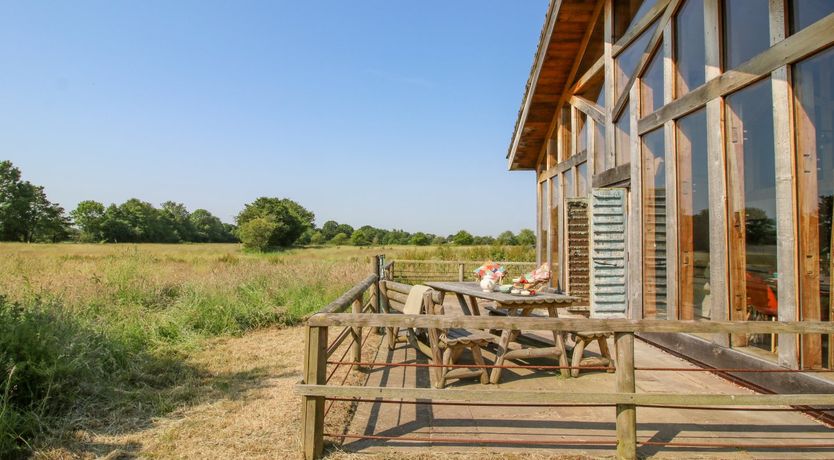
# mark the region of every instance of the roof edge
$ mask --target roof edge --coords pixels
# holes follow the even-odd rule
[[[554,30],[559,10],[562,4],[562,0],[550,0],[537,49],[522,99],[507,155],[509,170],[527,170],[536,168],[527,168],[517,167],[514,165],[517,148],[522,134],[521,131],[525,123],[532,99],[533,90],[537,83],[547,49]]]

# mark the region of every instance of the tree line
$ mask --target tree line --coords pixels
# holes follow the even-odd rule
[[[9,161],[0,161],[0,241],[43,242],[77,241],[88,242],[174,243],[191,242],[242,242],[246,248],[262,250],[300,245],[438,245],[442,244],[469,245],[534,245],[536,238],[532,230],[525,229],[516,234],[510,231],[503,232],[498,237],[474,235],[464,230],[445,236],[422,232],[410,233],[400,229],[387,230],[366,225],[358,228],[331,220],[317,228],[314,213],[290,199],[262,197],[246,205],[235,218],[235,225],[223,222],[204,208],[190,211],[181,203],[167,201],[158,208],[150,203],[134,198],[129,199],[123,203],[107,205],[93,200],[82,201],[69,214],[59,204],[48,201],[43,188],[22,179],[21,171]]]

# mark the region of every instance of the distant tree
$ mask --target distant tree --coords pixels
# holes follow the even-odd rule
[[[336,233],[343,233],[347,235],[349,238],[354,232],[354,228],[351,226],[347,224],[339,224],[336,229]]]
[[[330,243],[336,245],[342,245],[346,244],[349,240],[349,237],[344,233],[337,233],[330,241]]]
[[[417,232],[411,236],[410,241],[409,239],[409,244],[414,245],[421,246],[425,246],[430,244],[432,240],[428,235],[422,232]]]
[[[237,241],[232,226],[225,224],[218,218],[205,209],[197,209],[188,216],[194,231],[192,242],[209,242],[213,243],[226,242],[233,242]]]
[[[74,211],[70,212],[70,216],[80,231],[79,240],[87,242],[97,242],[105,239],[103,230],[105,218],[105,208],[103,204],[96,201],[88,200],[80,202]]]
[[[358,246],[366,246],[371,244],[373,240],[374,234],[373,229],[364,228],[360,228],[352,233],[350,237],[351,244]]]
[[[494,243],[496,239],[490,236],[475,236],[474,235],[472,244],[477,245],[490,245]]]
[[[517,238],[512,231],[504,231],[497,237],[496,242],[499,244],[507,246],[514,245],[518,244]]]
[[[20,170],[9,161],[0,161],[0,240],[21,241],[58,241],[67,238],[69,230],[69,221],[64,214],[64,209],[59,205],[48,200],[43,187],[34,185],[27,181],[23,181]]]
[[[239,227],[251,220],[258,218],[268,219],[275,224],[269,239],[269,246],[278,247],[288,247],[295,243],[306,230],[313,227],[314,214],[293,201],[288,199],[262,197],[245,206],[244,210],[240,212],[235,219]]]
[[[457,245],[463,246],[468,245],[472,245],[474,242],[474,237],[468,232],[464,230],[461,230],[452,237],[452,242]]]
[[[446,239],[444,237],[440,236],[435,236],[432,241],[431,244],[434,245],[441,245],[446,243]]]
[[[308,245],[311,243],[312,237],[315,231],[313,228],[309,228],[296,240],[295,244],[300,245]]]
[[[165,239],[181,242],[193,242],[197,238],[196,229],[190,218],[190,214],[183,204],[170,201],[163,203],[160,212],[161,225],[168,228],[174,232],[174,235],[166,235]]]
[[[317,245],[318,245],[322,244],[326,242],[324,238],[323,233],[320,231],[315,231],[312,235],[310,240],[310,244]]]
[[[270,246],[270,242],[277,225],[273,220],[267,217],[257,217],[248,220],[239,226],[238,232],[238,236],[243,244],[244,248],[261,251],[267,250]]]
[[[536,234],[532,230],[528,229],[522,229],[519,233],[517,237],[517,241],[519,245],[526,246],[535,246],[536,242]]]
[[[338,228],[339,224],[336,221],[330,220],[323,224],[321,231],[322,237],[324,241],[328,241],[332,239],[338,233]]]

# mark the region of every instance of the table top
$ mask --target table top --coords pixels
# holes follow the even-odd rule
[[[539,306],[543,307],[556,305],[566,307],[571,305],[577,299],[568,295],[542,292],[538,292],[534,295],[530,296],[523,296],[497,292],[484,292],[476,282],[426,282],[425,285],[441,291],[450,292],[457,294],[479,298],[493,301],[504,306]]]

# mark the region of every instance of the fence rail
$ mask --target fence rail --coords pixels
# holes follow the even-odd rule
[[[390,269],[390,275],[387,279],[405,282],[421,282],[430,280],[437,281],[466,281],[474,278],[473,271],[483,263],[478,261],[396,259],[389,263]],[[531,262],[499,261],[498,263],[507,267],[512,276],[519,275],[536,268],[536,264]]]
[[[636,393],[635,371],[644,369],[634,366],[634,333],[697,333],[834,334],[834,325],[829,322],[757,322],[597,319],[452,316],[388,314],[390,295],[402,302],[410,286],[393,281],[397,260],[383,265],[381,256],[374,260],[374,273],[307,320],[303,381],[295,389],[302,397],[302,437],[304,456],[308,459],[320,458],[323,452],[325,401],[349,401],[412,400],[416,403],[461,404],[564,404],[593,406],[606,405],[615,407],[616,427],[616,446],[618,458],[636,459],[636,445],[647,443],[637,440],[636,407],[684,408],[705,407],[714,410],[738,410],[740,406],[834,406],[834,394],[760,394],[748,395],[656,393]],[[616,387],[613,393],[566,393],[562,391],[528,391],[501,389],[473,389],[395,388],[327,385],[327,365],[358,367],[362,365],[397,366],[403,363],[363,363],[361,355],[362,329],[368,327],[377,330],[403,328],[447,328],[541,330],[572,332],[608,331],[613,333],[616,347],[615,368]],[[351,361],[333,361],[329,358],[350,337]],[[332,342],[327,343],[331,327],[339,331]],[[363,298],[370,291],[367,303]]]

